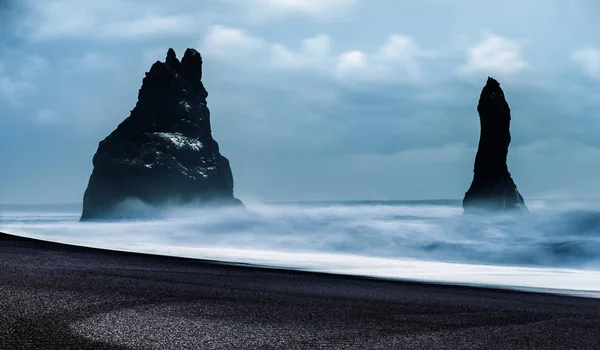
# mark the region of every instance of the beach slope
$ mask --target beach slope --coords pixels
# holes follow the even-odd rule
[[[597,349],[600,343],[600,299],[582,298],[548,294],[405,282],[262,268],[188,259],[119,252],[72,246],[0,234],[0,348],[9,349]]]

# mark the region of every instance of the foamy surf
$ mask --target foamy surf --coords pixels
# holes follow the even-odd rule
[[[600,248],[597,202],[539,202],[529,203],[531,215],[516,218],[511,216],[465,217],[457,203],[405,202],[334,203],[272,205],[252,205],[247,213],[236,210],[207,211],[190,208],[165,210],[161,218],[153,221],[108,223],[78,223],[78,211],[63,208],[59,210],[4,210],[0,225],[0,230],[26,237],[99,248],[194,258],[332,273],[433,282],[538,290],[600,297]]]

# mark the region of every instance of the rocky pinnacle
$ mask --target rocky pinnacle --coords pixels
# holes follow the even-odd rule
[[[233,177],[229,162],[219,151],[219,146],[212,136],[209,111],[206,99],[208,94],[202,82],[202,57],[195,49],[187,49],[181,61],[177,59],[175,51],[169,48],[164,62],[156,61],[146,74],[138,94],[138,100],[130,115],[109,135],[99,143],[98,149],[93,158],[93,171],[84,195],[82,220],[95,220],[146,217],[150,208],[183,204],[242,204],[233,196]]]
[[[487,82],[481,93],[477,109],[479,115],[481,128],[479,144],[475,160],[473,181],[463,200],[463,207],[466,213],[479,209],[488,210],[527,210],[523,198],[519,192],[508,170],[507,163],[508,149],[511,141],[510,128],[511,115],[509,106],[500,85],[495,79],[488,77]]]

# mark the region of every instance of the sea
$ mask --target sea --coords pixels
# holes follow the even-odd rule
[[[81,205],[0,205],[0,231],[22,236],[78,245],[126,251],[206,259],[279,268],[438,283],[497,287],[600,297],[600,200],[540,200],[528,201],[529,214],[463,215],[460,200],[429,200],[425,201],[354,201],[263,203],[246,203],[246,208],[203,209],[191,207],[176,207],[154,210],[149,220],[97,223],[79,223]],[[134,209],[147,212],[153,210],[135,202]]]

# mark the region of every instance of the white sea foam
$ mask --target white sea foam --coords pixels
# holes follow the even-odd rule
[[[77,223],[79,211],[48,208],[28,211],[22,208],[0,208],[0,231],[60,242],[104,248],[199,258],[337,273],[467,284],[478,284],[525,288],[548,288],[600,294],[600,202],[537,202],[528,203],[531,213],[524,216],[463,216],[460,206],[444,203],[410,203],[394,202],[250,205],[247,212],[236,209],[207,210],[188,208],[165,210],[160,219],[152,221],[111,223]]]

